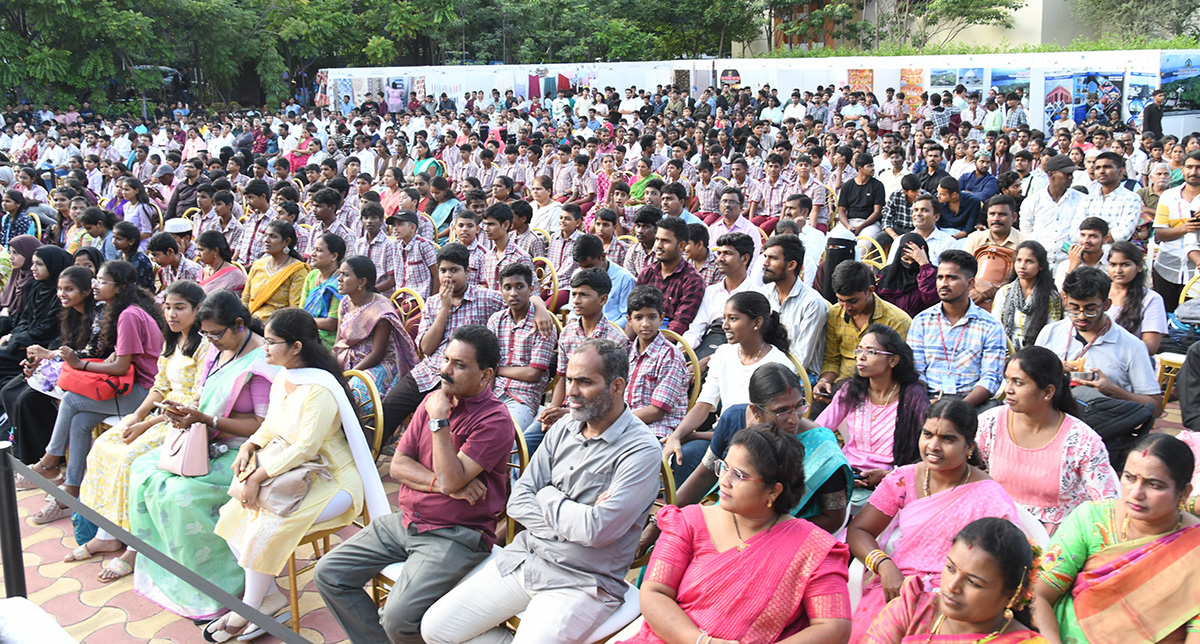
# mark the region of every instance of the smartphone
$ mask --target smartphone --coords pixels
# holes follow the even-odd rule
[[[1071,245],[1072,244],[1068,241],[1064,241],[1062,245],[1062,251],[1068,253],[1069,253]]]
[[[856,468],[852,468],[853,475],[853,479],[858,480],[866,480],[866,478],[863,474],[862,471]]]
[[[1097,372],[1089,372],[1074,371],[1070,374],[1072,380],[1079,381],[1095,381],[1098,377]]]

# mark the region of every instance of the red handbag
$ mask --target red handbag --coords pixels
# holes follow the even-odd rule
[[[57,386],[66,391],[78,394],[99,401],[110,400],[122,395],[128,394],[134,385],[135,369],[132,364],[124,375],[112,375],[76,369],[65,363],[57,381]],[[98,364],[105,362],[100,359],[84,359],[85,362]]]

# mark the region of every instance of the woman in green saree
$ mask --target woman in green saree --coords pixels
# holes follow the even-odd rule
[[[662,177],[652,172],[651,161],[648,157],[637,160],[636,169],[636,175],[630,185],[630,202],[633,204],[639,204],[644,202],[646,185],[649,180]]]
[[[1120,499],[1084,503],[1068,516],[1051,540],[1033,600],[1034,626],[1053,644],[1117,644],[1190,643],[1200,642],[1200,519],[1182,510],[1190,495],[1194,456],[1185,443],[1168,434],[1150,434],[1137,443],[1128,454],[1120,479],[1122,491]]]
[[[180,476],[160,469],[161,447],[134,461],[130,483],[130,518],[131,532],[190,569],[203,571],[204,576],[234,595],[240,594],[245,577],[224,540],[214,534],[219,508],[228,501],[228,489],[233,477],[231,465],[237,454],[237,447],[258,428],[266,414],[271,383],[278,369],[265,364],[261,322],[253,319],[239,298],[231,292],[221,291],[208,296],[196,314],[201,335],[213,345],[200,368],[200,398],[197,407],[178,405],[168,417],[179,427],[201,424],[209,429],[209,474],[197,477]],[[139,594],[176,614],[196,620],[210,619],[225,611],[221,605],[145,557],[138,556],[133,585]]]

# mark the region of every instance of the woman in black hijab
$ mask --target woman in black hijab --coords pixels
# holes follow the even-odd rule
[[[59,316],[62,306],[57,296],[57,286],[60,273],[74,262],[73,256],[58,246],[45,245],[34,250],[30,270],[34,281],[28,292],[27,300],[14,315],[0,317],[0,379],[6,380],[23,373],[21,362],[26,358],[26,348],[34,344],[45,346],[57,343],[60,331]]]
[[[930,306],[938,302],[936,287],[936,267],[929,261],[927,241],[918,233],[912,232],[904,235],[892,246],[892,252],[901,254],[883,268],[879,275],[876,290],[879,297],[895,305],[913,317]]]

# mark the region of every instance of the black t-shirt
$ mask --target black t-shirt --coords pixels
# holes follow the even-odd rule
[[[882,207],[885,202],[885,189],[882,182],[872,176],[865,185],[859,185],[855,179],[843,184],[838,200],[838,206],[847,208],[849,219],[865,219],[871,216],[875,205]]]

